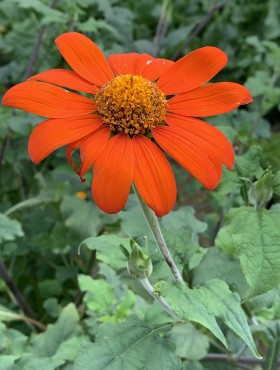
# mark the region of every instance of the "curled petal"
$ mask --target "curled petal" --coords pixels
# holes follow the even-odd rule
[[[167,107],[168,111],[181,115],[186,116],[202,117],[222,114],[231,111],[244,104],[252,103],[252,98],[249,90],[240,84],[227,82],[222,82],[220,83],[216,83],[203,86],[191,91],[177,95],[169,100]]]
[[[128,197],[132,181],[134,165],[134,158],[132,142],[129,136],[125,134],[118,134],[109,140],[105,148],[94,163],[94,173],[92,185],[92,191],[93,197],[97,205],[105,212],[110,214],[119,212],[124,207]]]
[[[16,85],[6,92],[3,98],[3,104],[12,107],[24,110],[25,111],[47,117],[54,118],[64,118],[68,117],[81,116],[95,111],[96,106],[94,101],[90,99],[75,93],[69,92],[60,87],[52,85],[48,83],[40,82],[28,81]]]
[[[72,71],[68,70],[60,69],[51,69],[35,75],[27,79],[30,81],[41,81],[64,87],[69,88],[73,90],[94,94],[98,92],[98,88],[96,86],[82,78],[76,73]]]
[[[215,127],[208,123],[204,121],[195,118],[180,116],[173,114],[166,114],[166,121],[169,126],[178,128],[183,129],[185,133],[184,137],[188,137],[190,141],[196,144],[206,153],[211,157],[224,164],[228,167],[228,169],[232,170],[234,163],[234,151],[232,146],[224,134]]]
[[[101,126],[91,134],[75,142],[69,144],[66,151],[67,159],[69,163],[80,177],[81,178],[81,182],[85,182],[84,176],[91,166],[92,167],[97,159],[104,149],[109,139],[110,135],[110,131],[108,127],[104,125]],[[81,163],[78,169],[72,160],[72,153],[79,148],[80,150],[80,155]]]
[[[158,82],[158,86],[162,91],[168,95],[176,94],[188,91],[196,88],[207,82],[217,74],[227,63],[228,59],[226,54],[221,50],[215,47],[206,46],[195,50],[175,62],[160,78]]]
[[[153,131],[153,135],[158,144],[173,158],[183,167],[188,171],[208,189],[210,190],[215,189],[221,180],[222,170],[222,164],[221,162],[214,153],[213,149],[210,145],[210,153],[207,152],[207,147],[205,146],[201,148],[194,138],[189,133],[189,132],[181,128],[173,126],[157,126]]]
[[[49,119],[44,121],[34,128],[29,139],[28,146],[29,155],[32,161],[37,164],[55,150],[61,147],[88,135],[97,129],[102,123],[99,117],[91,114],[92,115],[86,115],[82,117],[75,117],[64,119]]]
[[[160,217],[170,212],[174,205],[176,200],[176,185],[174,175],[168,161],[160,149],[150,140],[144,136],[136,135],[132,140],[134,149],[135,161],[133,180],[142,198],[147,205],[155,211],[156,215]]]
[[[83,78],[92,83],[98,86],[102,86],[108,82],[114,77],[111,69],[100,48],[88,38],[80,33],[74,32],[69,32],[63,34],[56,38],[55,42],[60,52],[71,68]]]

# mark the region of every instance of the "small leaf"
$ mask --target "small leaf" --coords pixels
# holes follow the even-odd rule
[[[19,222],[15,220],[12,220],[6,216],[4,214],[0,213],[0,243],[3,241],[9,241],[13,240],[17,237],[22,237],[24,234],[22,230],[21,226]]]
[[[74,370],[92,370],[94,365],[94,370],[118,370],[123,369],[144,370],[152,370],[159,369],[172,370],[181,368],[181,361],[174,353],[167,340],[163,338],[159,335],[172,327],[172,324],[165,324],[157,326],[150,325],[134,316],[130,316],[126,321],[120,324],[102,324],[98,330],[95,343],[86,343],[81,346],[78,356],[74,364]]]
[[[116,304],[116,299],[113,287],[104,280],[95,280],[89,276],[80,274],[78,278],[79,285],[81,290],[86,292],[86,293],[83,299],[89,309],[97,313],[103,313],[103,312],[111,309],[112,305]]]
[[[119,245],[123,245],[127,250],[130,250],[130,245],[129,238],[122,238],[115,235],[102,235],[97,237],[91,237],[86,239],[81,243],[80,247],[85,246],[91,250],[96,250],[97,259],[102,261],[107,264],[111,267],[116,270],[120,270],[126,268],[127,264],[127,260],[125,256],[120,249]]]

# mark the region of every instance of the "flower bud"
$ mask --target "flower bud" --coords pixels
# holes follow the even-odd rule
[[[140,248],[136,242],[132,242],[132,247],[131,245],[132,250],[130,256],[128,260],[128,271],[131,276],[135,278],[140,279],[146,278],[151,275],[153,268],[151,257]]]
[[[127,249],[122,246],[120,246],[124,255],[126,256],[128,260],[127,267],[129,274],[133,277],[137,279],[142,279],[146,278],[151,275],[153,268],[152,262],[150,257],[146,251],[145,253],[141,247],[133,240],[131,238],[130,243],[131,249],[131,253],[128,252]]]
[[[273,194],[272,173],[270,168],[269,168],[264,171],[264,172],[260,178],[255,182],[254,182],[253,186],[251,190],[251,194],[254,200],[255,200],[257,210],[258,209],[264,207],[265,204],[272,198]]]

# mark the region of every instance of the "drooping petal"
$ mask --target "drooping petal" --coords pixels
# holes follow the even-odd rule
[[[132,142],[134,148],[135,162],[133,180],[142,198],[147,205],[155,211],[156,215],[160,217],[170,212],[174,205],[176,200],[176,185],[174,175],[168,161],[161,150],[150,140],[144,136],[137,135],[133,138]]]
[[[124,207],[128,197],[132,181],[134,164],[134,156],[132,142],[129,136],[125,134],[118,134],[109,140],[103,152],[99,156],[94,165],[94,173],[92,185],[92,189],[93,197],[97,205],[104,211],[111,214],[119,212]]]
[[[175,96],[168,101],[167,107],[168,111],[181,115],[186,116],[202,117],[216,115],[225,113],[235,109],[241,105],[252,102],[252,98],[248,89],[243,86],[236,83],[225,82],[221,82],[203,86],[191,91]]]
[[[142,76],[146,78],[151,81],[154,81],[162,75],[174,62],[165,59],[155,58],[147,54],[127,53],[129,54],[116,54],[108,56],[108,61],[115,74],[118,75],[129,74]]]
[[[185,130],[185,136],[192,142],[196,144],[206,153],[210,156],[216,158],[216,160],[224,164],[231,170],[234,164],[234,151],[232,146],[224,134],[215,127],[208,123],[204,121],[195,118],[180,116],[173,114],[166,114],[166,122],[172,127],[177,127],[181,129]]]
[[[219,183],[222,175],[222,165],[221,161],[218,161],[216,157],[211,157],[205,150],[205,146],[203,149],[192,140],[192,142],[187,131],[175,126],[157,126],[153,131],[153,136],[157,142],[162,148],[165,151],[183,167],[188,171],[208,189],[211,190],[215,188]]]
[[[74,90],[94,94],[98,92],[98,88],[94,85],[81,77],[76,73],[72,71],[68,70],[60,69],[51,69],[35,75],[29,78],[28,80],[38,81],[42,81]]]
[[[75,142],[69,144],[66,151],[67,159],[69,163],[74,169],[76,173],[80,176],[82,182],[85,182],[84,175],[94,163],[102,152],[108,142],[110,135],[110,130],[108,126],[103,125],[100,127],[91,134]],[[78,148],[80,148],[80,155],[81,163],[78,169],[72,160],[72,153]]]
[[[80,117],[76,117],[61,119],[49,119],[44,121],[34,128],[29,139],[28,146],[29,155],[32,161],[37,164],[55,150],[61,147],[79,139],[95,131],[102,123],[99,116],[91,114]]]
[[[99,47],[88,38],[80,33],[74,32],[68,32],[57,37],[55,41],[58,48],[63,57],[75,72],[88,81],[100,87],[110,81],[113,77],[113,73],[108,63]]]
[[[16,85],[7,91],[2,100],[3,104],[15,108],[21,109],[28,112],[51,118],[63,118],[77,116],[81,116],[95,111],[95,101],[75,93],[69,92],[60,87],[52,85],[48,83],[28,81]]]
[[[189,91],[198,87],[207,82],[217,74],[227,63],[228,59],[226,54],[221,50],[215,47],[206,46],[195,50],[175,62],[160,78],[158,82],[158,86],[162,91],[168,95],[171,95]]]

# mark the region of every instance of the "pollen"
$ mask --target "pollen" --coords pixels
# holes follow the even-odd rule
[[[153,83],[141,76],[127,74],[125,75],[117,76],[103,87],[96,96],[96,105],[97,111],[102,118],[104,123],[108,125],[113,134],[121,133],[125,133],[132,137],[138,134],[145,135],[152,129],[161,123],[164,119],[166,111],[166,101],[164,93]]]

